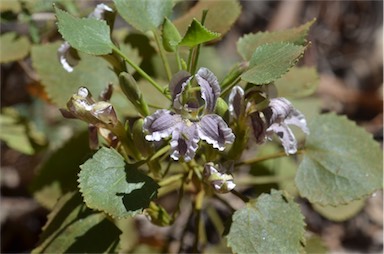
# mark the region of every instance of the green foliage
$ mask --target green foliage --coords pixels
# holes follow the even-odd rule
[[[80,63],[75,67],[73,72],[69,73],[63,69],[57,58],[57,50],[60,46],[60,42],[51,44],[37,45],[32,47],[32,64],[40,78],[50,99],[59,107],[64,107],[69,99],[77,90],[81,86],[85,86],[90,90],[93,95],[97,96],[110,83],[117,84],[118,80],[116,74],[111,70],[112,66],[107,62],[101,58],[80,53]]]
[[[296,98],[301,98],[306,97],[312,95],[316,91],[319,81],[319,77],[315,68],[311,67],[293,67],[290,71],[283,76],[274,83],[278,91],[279,97]]]
[[[251,58],[249,68],[246,72],[241,75],[242,80],[258,85],[265,84],[269,83],[279,78],[284,74],[292,67],[296,64],[299,59],[303,54],[306,48],[303,46],[295,45],[291,43],[281,42],[275,42],[277,43],[266,44],[261,46],[256,49]]]
[[[73,137],[60,148],[50,154],[50,155],[42,164],[38,169],[36,176],[31,184],[30,189],[37,201],[45,207],[49,209],[53,208],[59,198],[68,192],[73,191],[77,189],[77,175],[80,169],[79,165],[92,155],[88,144],[88,132],[82,132]]]
[[[143,209],[148,207],[150,200],[156,197],[159,186],[149,177],[143,174],[131,165],[125,165],[124,158],[118,153],[115,150],[103,147],[89,160],[80,166],[81,170],[79,174],[79,187],[85,202],[89,208],[103,211],[113,217],[120,218],[131,216],[141,212]]]
[[[383,177],[382,166],[383,155],[378,143],[374,141],[370,135],[350,121],[345,117],[337,116],[334,114],[327,114],[319,116],[309,124],[310,134],[306,141],[304,157],[299,167],[295,181],[301,196],[308,198],[311,202],[323,205],[331,205],[335,206],[348,203],[354,200],[360,199],[370,194],[376,190],[382,187],[382,181]]]
[[[93,55],[105,55],[111,53],[114,46],[111,40],[110,35],[110,29],[105,20],[98,20],[94,18],[77,18],[62,10],[55,8],[56,15],[58,20],[58,25],[59,31],[62,35],[65,40],[74,48],[79,50],[85,53]]]
[[[204,24],[206,28],[212,31],[220,33],[222,35],[226,34],[235,22],[239,16],[241,11],[241,8],[238,0],[228,0],[218,1],[204,0],[200,0],[197,4],[192,7],[186,14],[179,18],[174,21],[175,25],[181,33],[185,33],[194,18],[200,19],[202,14],[204,10],[209,10]]]
[[[252,56],[255,50],[261,45],[279,42],[289,42],[294,44],[303,46],[307,44],[306,38],[309,30],[312,25],[315,21],[314,19],[302,25],[302,26],[286,30],[274,32],[259,32],[255,34],[247,34],[238,40],[237,45],[237,50],[244,60],[249,60]]]
[[[37,247],[31,253],[108,253],[115,252],[121,232],[103,213],[96,213],[85,207],[80,195],[78,192],[70,192],[61,197],[53,210],[48,216],[48,221],[44,227]]]
[[[232,217],[233,221],[228,235],[227,236],[228,244],[235,253],[297,253],[302,252],[305,240],[304,236],[305,230],[304,218],[300,211],[300,207],[294,202],[292,198],[287,196],[280,191],[272,190],[270,194],[263,194],[255,200],[251,200],[245,207],[236,211]]]
[[[5,33],[0,36],[0,63],[6,63],[23,59],[24,58],[29,54],[30,48],[30,44],[29,39],[25,36],[20,36],[19,38],[15,32],[7,32],[9,33]]]
[[[171,0],[114,0],[117,10],[126,22],[131,25],[138,30],[142,32],[150,31],[155,29],[163,23],[165,17],[169,16],[172,10],[173,6],[173,1]]]
[[[178,45],[183,46],[193,47],[203,43],[206,42],[216,39],[220,37],[219,33],[212,32],[203,26],[200,22],[195,19],[194,18],[186,33]]]
[[[1,128],[0,135],[0,140],[4,141],[8,146],[22,153],[30,155],[35,153],[36,149],[35,149],[38,144],[43,145],[45,142],[44,136],[36,130],[35,126],[19,115],[16,111],[11,108],[3,108],[0,117],[0,124]]]

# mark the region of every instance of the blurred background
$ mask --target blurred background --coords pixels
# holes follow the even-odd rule
[[[383,135],[383,1],[255,1],[241,1],[242,13],[231,31],[216,46],[219,53],[229,59],[240,59],[236,51],[236,42],[243,34],[261,31],[275,31],[298,26],[316,17],[317,20],[310,30],[309,38],[311,45],[299,64],[316,67],[320,77],[317,94],[322,112],[332,111],[345,115],[372,134],[382,146]],[[35,174],[36,169],[48,154],[47,141],[37,135],[34,140],[38,152],[28,155],[11,148],[5,142],[1,141],[1,203],[0,208],[1,230],[1,253],[9,252],[18,253],[31,251],[35,246],[41,229],[45,222],[48,211],[34,200],[29,190],[29,186]],[[370,197],[356,215],[346,221],[338,222],[326,218],[314,210],[305,200],[301,200],[302,209],[307,219],[308,230],[318,235],[324,240],[325,246],[331,253],[383,253],[383,196],[381,190]],[[55,106],[47,104],[47,98],[36,74],[31,65],[28,55],[24,60],[1,64],[1,110],[14,108],[22,115],[22,119],[33,121],[37,127],[43,129],[47,126],[51,129],[60,128],[50,135],[50,149],[57,147],[72,135],[71,126],[61,125],[62,118]],[[45,28],[40,41],[49,41],[60,36],[54,28],[54,17],[51,6],[52,1],[25,1],[45,6],[29,17],[26,9],[12,9],[12,0],[2,0],[0,4],[1,18],[1,34],[12,31],[32,37],[38,29]],[[80,10],[91,9],[98,3],[107,1],[83,1],[75,1]],[[176,7],[179,12],[187,10],[194,5],[195,1],[180,1]],[[123,24],[118,21],[117,25]]]

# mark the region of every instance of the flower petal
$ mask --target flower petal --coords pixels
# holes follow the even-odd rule
[[[306,120],[304,116],[301,112],[296,109],[293,109],[291,113],[287,118],[285,121],[286,124],[289,124],[294,125],[300,128],[301,128],[304,133],[309,134],[309,130],[307,126]]]
[[[220,95],[221,90],[218,81],[216,77],[211,71],[206,68],[201,67],[203,68],[200,68],[195,76],[197,80],[197,83],[200,85],[201,89],[201,97],[204,99],[205,103],[205,110],[206,114],[213,113],[216,103],[217,99]]]
[[[297,143],[294,135],[290,129],[285,123],[280,123],[282,124],[275,123],[270,126],[267,130],[267,132],[275,132],[281,141],[284,148],[286,154],[295,154],[297,151]]]
[[[145,136],[146,140],[151,141],[159,141],[163,138],[169,137],[182,121],[181,116],[174,114],[168,110],[162,109],[163,110],[158,110],[153,114],[149,116],[144,119],[143,129],[149,133],[149,134]]]
[[[88,17],[90,17],[98,19],[104,19],[104,15],[106,11],[111,12],[113,12],[113,9],[106,5],[102,3],[96,6],[93,12],[88,15]]]
[[[257,144],[261,144],[265,142],[266,138],[266,130],[268,126],[267,125],[265,121],[260,117],[260,113],[259,112],[255,112],[251,114],[250,113],[251,123],[252,127],[254,136],[256,138],[256,142]]]
[[[187,85],[191,80],[194,77],[190,76],[188,78],[180,80],[181,83],[177,84],[174,88],[174,90],[170,93],[172,93],[173,103],[173,108],[177,110],[181,110],[183,108],[183,104],[186,103],[182,101],[182,95],[184,90]],[[184,80],[183,82],[181,81]],[[171,82],[172,84],[172,81]]]
[[[179,125],[179,127],[174,130],[172,134],[172,139],[170,143],[172,152],[171,157],[175,160],[179,160],[180,157],[183,157],[185,161],[189,161],[193,159],[198,148],[199,137],[195,123],[189,126],[183,123]]]
[[[233,87],[229,96],[229,100],[228,103],[229,103],[228,107],[231,117],[235,119],[239,119],[243,114],[244,116],[245,106],[244,95],[244,91],[240,86],[237,86]]]
[[[269,107],[272,111],[272,115],[270,120],[270,124],[281,122],[285,120],[292,112],[294,109],[291,103],[286,99],[281,97],[282,98],[276,98],[270,99]]]
[[[172,78],[169,84],[169,89],[173,100],[175,99],[176,95],[181,93],[182,91],[182,84],[188,80],[191,76],[192,75],[188,72],[184,70],[180,70],[182,71],[177,72]]]
[[[233,143],[235,139],[235,136],[232,131],[221,117],[215,114],[211,114],[209,115],[205,115],[198,124],[198,131],[200,138],[204,140],[215,148],[219,149],[221,151],[225,150],[225,143]]]
[[[57,55],[62,66],[68,73],[73,72],[74,68],[78,63],[79,61],[78,56],[73,56],[72,51],[71,53],[71,48],[70,44],[66,41],[64,41],[60,46],[57,51]]]

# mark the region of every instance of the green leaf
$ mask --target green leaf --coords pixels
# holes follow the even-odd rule
[[[186,33],[183,38],[179,44],[180,46],[184,46],[193,47],[199,44],[210,41],[216,39],[220,37],[220,33],[211,32],[198,21],[194,18]]]
[[[68,13],[57,8],[55,8],[56,15],[58,20],[58,28],[63,37],[72,47],[88,54],[95,55],[105,55],[111,53],[114,46],[111,40],[110,35],[110,29],[105,20],[98,20],[94,18],[78,18],[74,17]]]
[[[303,54],[306,47],[297,45],[290,43],[280,42],[282,43],[276,43],[266,44],[259,47],[255,51],[250,61],[249,71],[248,70],[240,76],[243,80],[257,85],[269,83],[279,78],[284,74],[292,67],[296,64],[299,59]]]
[[[9,33],[2,34],[0,37],[0,63],[5,63],[20,60],[26,57],[28,54],[30,50],[30,43],[27,37],[25,36],[20,36],[19,38],[15,32],[7,32]]]
[[[119,84],[116,74],[112,71],[113,67],[106,61],[101,58],[80,53],[80,63],[75,67],[73,72],[69,73],[63,69],[57,58],[57,50],[60,46],[60,42],[56,43],[32,46],[32,65],[37,72],[46,91],[53,103],[60,107],[66,107],[67,102],[73,94],[77,91],[80,86],[86,86],[96,98],[110,82],[115,85]]]
[[[227,33],[231,27],[235,22],[239,16],[241,12],[241,7],[238,0],[224,0],[220,1],[204,0],[200,0],[197,4],[192,7],[186,14],[179,18],[174,21],[175,25],[181,33],[185,33],[194,18],[200,19],[204,10],[209,10],[205,20],[204,24],[206,28],[212,31],[220,33],[223,35]]]
[[[142,32],[146,32],[155,29],[163,23],[165,17],[170,16],[173,6],[173,0],[114,0],[117,10],[124,20],[138,30]]]
[[[8,110],[0,115],[0,124],[1,128],[0,135],[0,140],[4,141],[9,147],[13,149],[22,153],[30,155],[34,154],[35,150],[31,141],[28,134],[28,124],[22,119],[17,114],[17,113],[12,110]]]
[[[118,243],[121,232],[103,213],[96,213],[86,208],[82,200],[81,195],[77,192],[70,192],[63,196],[58,202],[54,209],[48,216],[48,221],[44,227],[37,247],[31,253],[109,253],[116,252],[116,248]]]
[[[315,18],[301,26],[294,28],[286,30],[274,32],[259,32],[255,34],[248,34],[239,39],[237,43],[237,50],[244,60],[249,60],[256,49],[260,46],[264,44],[279,42],[290,42],[294,44],[304,46],[307,42],[306,37],[310,28],[315,21]]]
[[[319,77],[317,72],[315,68],[311,67],[293,67],[290,71],[283,76],[274,83],[278,91],[279,97],[296,98],[300,98],[305,97],[312,95],[316,91],[319,81]]]
[[[319,236],[315,235],[312,234],[312,235],[307,236],[305,249],[305,253],[312,254],[324,254],[329,253],[322,240]]]
[[[336,207],[332,206],[322,206],[317,204],[313,204],[313,209],[326,218],[330,220],[338,222],[345,221],[352,218],[360,212],[363,208],[365,204],[365,199],[359,199],[361,200],[356,200],[349,203],[345,205],[340,205]]]
[[[179,32],[173,23],[167,18],[166,17],[163,25],[162,38],[163,45],[165,50],[167,50],[169,52],[173,52],[176,50],[177,46],[181,40],[182,39],[180,34]]]
[[[51,153],[49,157],[44,161],[37,171],[37,174],[32,183],[30,189],[33,194],[35,199],[46,208],[52,209],[58,199],[66,193],[77,189],[77,175],[80,169],[79,166],[89,157],[91,152],[89,148],[88,132],[84,131],[68,141],[62,147]]]
[[[143,209],[148,207],[151,200],[156,197],[159,186],[149,177],[143,174],[132,166],[126,166],[123,157],[114,150],[103,147],[90,159],[87,162],[80,166],[81,170],[78,181],[80,190],[88,207],[94,209],[106,212],[113,217],[120,218],[131,216],[141,212]]]
[[[346,204],[354,200],[360,199],[383,187],[383,175],[382,168],[383,154],[378,143],[373,140],[371,135],[343,116],[338,116],[332,113],[319,116],[309,124],[310,134],[307,138],[305,148],[304,158],[300,165],[295,179],[297,187],[301,196],[307,198],[313,203],[318,203],[322,205],[331,205],[336,206],[342,204]]]
[[[252,200],[243,208],[235,212],[232,218],[233,220],[227,239],[229,245],[235,253],[297,253],[302,252],[305,240],[304,236],[305,230],[304,218],[300,211],[300,207],[294,202],[292,198],[288,197],[279,191],[272,190],[270,194],[262,194],[256,200]]]

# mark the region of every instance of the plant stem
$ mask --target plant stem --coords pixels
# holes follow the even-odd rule
[[[204,197],[204,193],[205,195],[204,189],[200,189],[202,190],[196,195],[195,206],[195,239],[193,247],[193,253],[198,253],[199,251],[200,234],[202,230],[201,229],[201,213]]]
[[[153,160],[159,157],[165,153],[169,150],[171,146],[170,145],[166,145],[168,146],[165,146],[159,150],[154,154],[150,157],[149,156],[148,161]]]
[[[179,50],[180,49],[176,48],[176,59],[179,71],[183,69],[182,67],[180,55]]]
[[[160,56],[162,60],[166,73],[169,82],[171,80],[172,76],[172,75],[168,60],[166,57],[164,49],[162,46],[160,39],[160,36],[158,32],[157,31],[153,31],[156,43],[159,50]]]
[[[261,162],[266,160],[283,157],[290,156],[283,152],[284,151],[274,154],[268,155],[261,157],[256,158],[244,161],[236,163],[235,166],[248,165],[249,165]],[[304,153],[305,150],[303,149],[296,151],[296,154],[300,154]]]
[[[131,156],[136,159],[140,158],[140,155],[128,138],[127,135],[127,134],[123,125],[121,122],[117,122],[119,123],[112,129],[111,130],[118,138],[120,141],[125,153],[126,153],[127,156]],[[131,149],[131,147],[132,145],[133,149]]]
[[[234,189],[230,191],[232,192],[231,193],[235,195],[245,202],[245,203],[249,202],[249,198],[238,192]]]
[[[169,99],[171,98],[170,96],[165,93],[163,88],[158,84],[142,69],[128,58],[115,46],[113,46],[113,50],[121,57],[130,65],[145,79],[150,83],[162,94]]]

